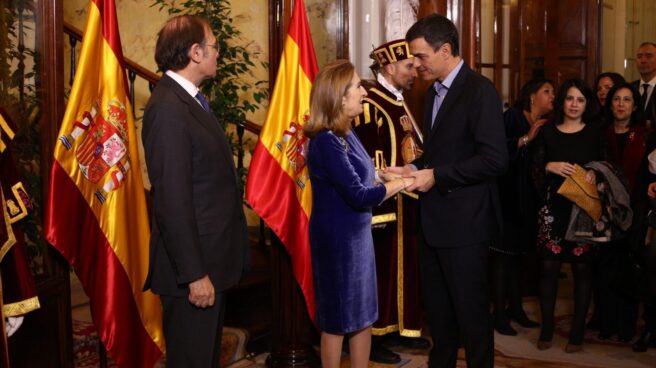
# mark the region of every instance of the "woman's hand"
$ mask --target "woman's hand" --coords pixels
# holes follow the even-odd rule
[[[386,193],[384,199],[385,200],[402,191],[405,190],[414,184],[415,179],[411,177],[402,177],[398,176],[394,179],[389,181],[384,182],[383,184],[386,190]]]
[[[585,181],[589,183],[589,184],[596,185],[596,173],[593,171],[595,170],[589,170],[586,172]]]
[[[404,184],[404,190],[405,190],[409,187],[413,185],[415,181],[415,178],[413,177],[404,177],[400,179],[402,179]]]
[[[546,123],[547,123],[548,119],[547,119],[541,118],[543,119],[539,119],[533,124],[532,124],[530,129],[526,136],[527,136],[529,142],[535,139],[541,127]]]
[[[396,179],[401,178],[401,175],[393,173],[380,170],[377,170],[378,175],[383,182],[388,182]]]
[[[546,171],[566,178],[573,174],[575,171],[575,166],[567,162],[548,162],[545,168]]]

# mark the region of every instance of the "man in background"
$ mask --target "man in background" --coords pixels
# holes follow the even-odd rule
[[[373,237],[376,256],[376,265],[379,319],[374,323],[370,361],[392,365],[401,361],[400,356],[385,347],[399,345],[411,348],[429,348],[429,342],[421,337],[422,315],[420,296],[416,236],[416,216],[418,196],[414,194],[402,192],[373,210]],[[353,121],[354,129],[378,169],[383,170],[387,166],[402,166],[416,160],[421,153],[421,132],[404,101],[403,91],[410,90],[417,75],[407,42],[401,39],[389,42],[375,49],[372,54],[375,62],[372,68],[377,76],[377,82],[370,88],[364,102],[364,112]]]
[[[656,86],[656,43],[650,42],[643,42],[638,48],[636,56],[636,63],[638,71],[640,75],[640,79],[633,82],[638,89],[641,96],[639,106],[643,111],[647,126],[653,127],[654,121],[656,114],[656,106],[654,90]]]
[[[165,72],[154,90],[145,110],[142,137],[153,199],[154,217],[152,223],[149,271],[144,288],[160,295],[163,309],[163,324],[166,341],[166,358],[168,367],[217,367],[219,362],[224,304],[223,291],[239,281],[248,252],[246,226],[234,163],[225,134],[198,88],[202,81],[215,77],[219,52],[218,42],[205,19],[190,15],[180,15],[169,20],[158,35],[155,56],[159,69]]]

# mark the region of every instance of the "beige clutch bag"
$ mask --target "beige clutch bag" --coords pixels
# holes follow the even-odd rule
[[[586,212],[594,221],[598,221],[601,216],[601,205],[599,196],[595,185],[589,183],[585,180],[586,170],[575,163],[575,172],[571,176],[567,177],[557,192],[567,198]]]

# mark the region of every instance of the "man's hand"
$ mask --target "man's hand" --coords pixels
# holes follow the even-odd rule
[[[394,166],[385,168],[384,173],[389,174],[394,174],[398,176],[411,176],[412,172],[416,171],[415,167],[409,164],[402,167]]]
[[[406,191],[414,191],[427,192],[435,185],[435,181],[433,173],[433,169],[424,169],[422,170],[414,171],[404,176],[415,178],[414,182],[406,188]]]
[[[205,308],[213,306],[215,299],[215,291],[212,283],[207,275],[197,280],[189,283],[189,302],[195,306],[201,308]]]

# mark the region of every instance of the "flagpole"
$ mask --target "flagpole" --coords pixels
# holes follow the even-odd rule
[[[320,367],[320,361],[311,343],[318,340],[316,331],[307,312],[305,300],[294,277],[290,255],[278,237],[272,232],[271,236],[272,280],[272,293],[273,297],[272,310],[272,330],[271,351],[266,360],[267,367]]]
[[[296,155],[307,143],[300,127],[305,123],[309,109],[310,88],[318,69],[303,0],[269,0],[270,22],[270,73],[272,82],[271,101],[267,116],[250,164],[246,190],[246,199],[272,230],[271,251],[272,286],[273,303],[272,308],[272,348],[265,364],[270,367],[319,367],[320,363],[312,344],[319,340],[311,320],[315,310],[308,231],[311,202],[311,187],[308,177],[303,153]]]
[[[106,368],[108,367],[107,358],[107,352],[104,345],[100,339],[99,340],[98,348],[99,358],[99,367],[102,368]]]

